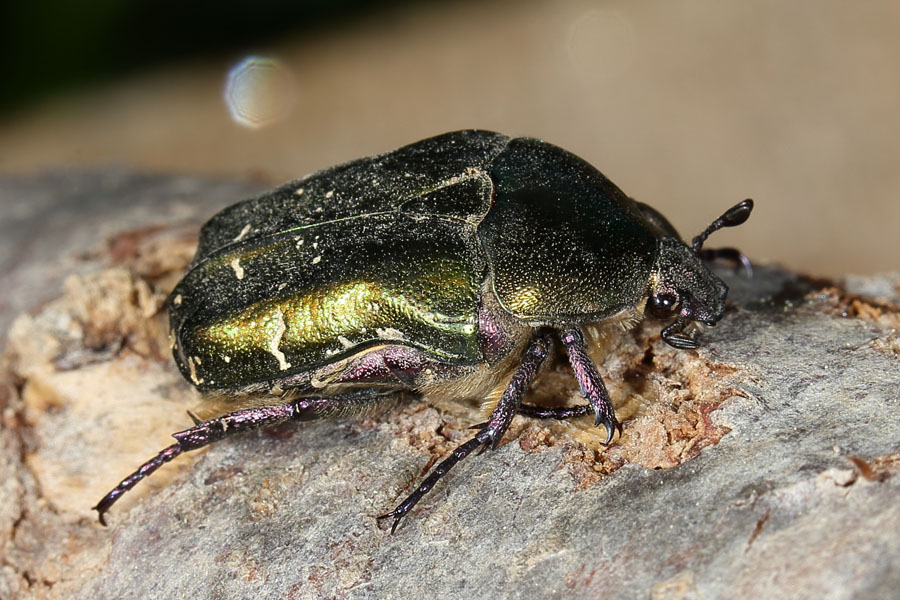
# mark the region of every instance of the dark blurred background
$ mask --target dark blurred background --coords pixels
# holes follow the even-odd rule
[[[898,269],[897,232],[900,222],[900,4],[891,0],[853,2],[821,0],[815,2],[678,0],[626,1],[546,0],[489,0],[364,2],[360,0],[194,2],[103,0],[90,2],[41,0],[4,3],[0,12],[0,176],[111,165],[150,171],[261,178],[274,184],[338,162],[386,150],[447,130],[475,127],[544,138],[589,160],[632,196],[660,208],[688,238],[727,207],[748,196],[757,200],[757,210],[746,226],[717,235],[716,244],[738,245],[756,259],[776,261],[820,276]]]

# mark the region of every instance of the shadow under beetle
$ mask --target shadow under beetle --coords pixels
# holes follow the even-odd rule
[[[587,162],[555,146],[529,137],[512,139],[493,132],[470,130],[441,135],[383,154],[324,170],[223,210],[202,227],[196,256],[168,299],[175,360],[182,373],[197,389],[226,396],[232,410],[173,435],[177,441],[126,478],[96,505],[100,520],[120,496],[172,458],[234,434],[291,420],[303,421],[345,415],[402,392],[441,397],[499,398],[487,422],[477,426],[477,433],[438,464],[413,493],[383,518],[393,519],[391,531],[440,478],[475,449],[497,446],[516,414],[556,420],[595,414],[595,425],[605,425],[608,444],[619,426],[608,393],[588,351],[599,327],[633,324],[645,316],[674,320],[662,329],[662,339],[677,349],[698,347],[684,329],[695,320],[712,326],[724,315],[727,287],[702,261],[723,258],[749,266],[747,259],[735,249],[705,250],[701,246],[712,231],[744,223],[753,207],[748,199],[726,211],[687,246],[666,218],[653,208],[633,200]],[[543,408],[522,403],[524,394],[557,343],[564,348],[587,405],[564,408]]]

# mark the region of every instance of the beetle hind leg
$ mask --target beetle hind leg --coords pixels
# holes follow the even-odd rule
[[[150,475],[162,466],[184,452],[198,449],[229,436],[255,429],[273,426],[286,421],[309,421],[338,416],[388,398],[390,394],[363,391],[355,393],[324,397],[298,398],[282,404],[259,406],[235,411],[209,420],[196,422],[194,427],[172,434],[177,442],[163,450],[123,480],[100,500],[92,509],[97,511],[101,524],[106,525],[105,514],[116,501],[140,481]]]
[[[101,499],[92,509],[97,511],[99,520],[102,525],[107,526],[105,514],[113,504],[117,501],[119,497],[132,488],[142,479],[150,475],[160,467],[182,453],[183,449],[177,442],[161,451],[158,455],[146,462],[138,469],[133,473],[124,479],[114,488]]]

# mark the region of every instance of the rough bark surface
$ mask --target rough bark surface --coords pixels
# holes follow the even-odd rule
[[[431,457],[447,452],[471,434],[466,427],[483,419],[484,409],[470,398],[448,407],[410,399],[377,414],[246,434],[179,458],[124,496],[109,514],[110,528],[100,528],[90,507],[122,477],[169,443],[168,434],[191,425],[185,411],[203,403],[177,372],[169,356],[162,301],[190,258],[199,218],[246,195],[250,186],[119,175],[115,195],[145,206],[148,190],[169,190],[142,219],[96,225],[104,235],[66,245],[55,260],[79,262],[56,298],[40,305],[17,298],[16,310],[32,309],[12,322],[2,364],[0,451],[0,598],[412,598],[433,597],[570,598],[893,598],[900,587],[900,314],[900,275],[846,278],[843,282],[813,281],[777,268],[758,268],[753,279],[723,271],[731,288],[731,310],[717,328],[702,332],[700,351],[677,351],[660,342],[658,323],[623,333],[601,366],[626,432],[608,448],[589,421],[563,425],[517,418],[503,446],[462,463],[408,516],[394,536],[378,527],[374,517],[393,508],[418,481]],[[109,193],[109,176],[97,173],[0,184],[0,202],[8,206],[42,196],[69,203]],[[577,391],[563,360],[546,368],[530,401],[548,403],[577,402]],[[37,267],[26,256],[2,273],[22,282],[52,281],[62,267]],[[45,301],[50,293],[20,290],[17,297]],[[180,189],[188,189],[198,203],[186,206]],[[164,225],[173,210],[181,216],[176,226]],[[73,215],[71,227],[90,227]]]

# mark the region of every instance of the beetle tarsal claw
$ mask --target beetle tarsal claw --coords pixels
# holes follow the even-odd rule
[[[503,436],[502,432],[498,434],[495,430],[491,430],[487,427],[481,430],[485,438],[477,452],[476,455],[480,455],[488,449],[496,449]]]
[[[386,519],[393,518],[393,522],[390,529],[390,533],[394,534],[402,518],[405,513],[398,508],[386,514],[382,515],[376,517],[376,521],[380,523],[382,521]]]
[[[105,518],[105,509],[101,508],[99,503],[90,509],[98,512],[99,523],[105,527],[108,525]]]
[[[613,438],[614,434],[616,428],[611,425],[612,424],[607,423],[606,425],[607,431],[607,438],[605,442],[606,446],[610,444]]]
[[[611,420],[607,419],[602,419],[599,415],[595,423],[595,427],[599,427],[602,423],[606,429],[607,433],[607,437],[604,443],[606,445],[610,444],[617,430],[621,439],[622,435],[623,429],[621,424],[613,417]]]

